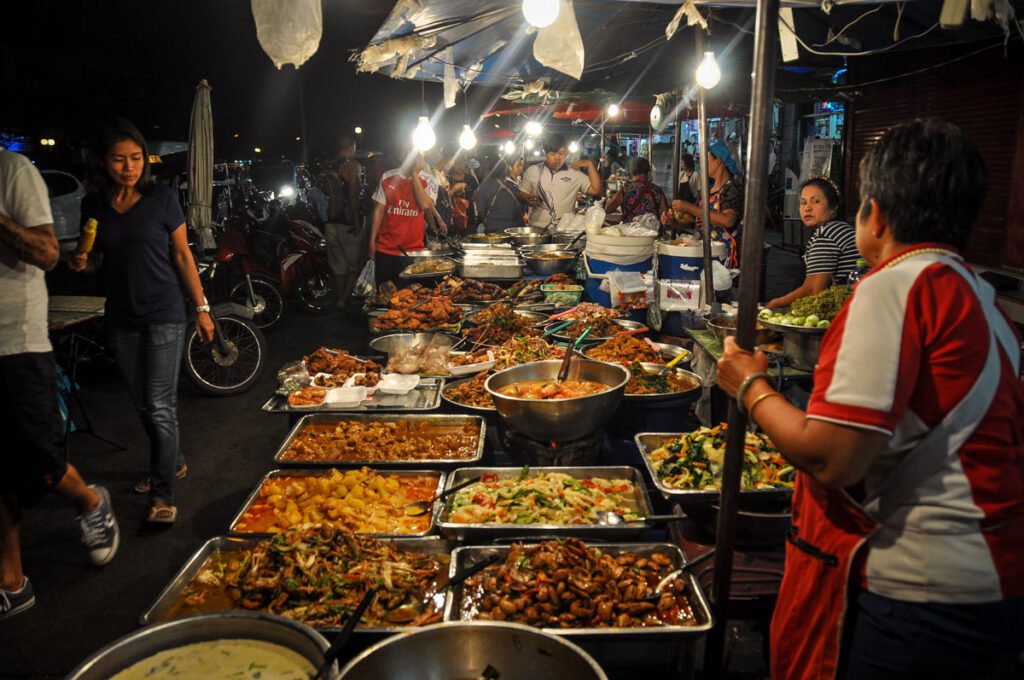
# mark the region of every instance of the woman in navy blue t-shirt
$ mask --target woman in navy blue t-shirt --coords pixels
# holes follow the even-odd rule
[[[150,476],[136,484],[135,491],[150,494],[149,522],[168,524],[175,522],[174,482],[188,472],[180,451],[177,412],[177,383],[186,333],[186,309],[181,287],[195,306],[197,332],[205,342],[213,339],[213,323],[187,240],[185,219],[172,191],[152,182],[146,140],[128,120],[116,120],[105,127],[93,151],[88,178],[90,194],[83,203],[83,220],[94,217],[99,224],[93,253],[73,255],[70,266],[73,271],[97,271],[106,300],[106,321],[109,344],[151,441]]]

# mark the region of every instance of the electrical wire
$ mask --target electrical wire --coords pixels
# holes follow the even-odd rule
[[[825,47],[837,40],[851,27],[866,17],[883,9],[886,5],[879,4],[876,8],[869,10],[847,24],[837,33],[823,43],[818,44],[814,44],[814,47]]]
[[[780,15],[779,21],[790,30],[797,41],[804,49],[813,54],[821,56],[865,56],[887,52],[899,46],[908,42],[926,36],[941,26],[939,22],[937,22],[927,29],[920,33],[903,39],[885,47],[872,50],[867,50],[856,52],[836,52],[816,50],[799,37],[794,27]]]

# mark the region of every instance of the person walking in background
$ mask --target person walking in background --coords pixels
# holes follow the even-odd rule
[[[679,175],[676,195],[675,199],[692,202],[696,202],[699,191],[699,176],[696,170],[696,164],[693,155],[684,152],[681,158],[681,169]]]
[[[433,210],[435,199],[438,195],[438,185],[422,154],[417,151],[408,153],[401,167],[385,172],[373,196],[376,205],[373,213],[368,255],[375,263],[376,281],[378,286],[386,281],[400,284],[399,273],[403,270],[402,249],[410,251],[423,249],[425,242],[425,214]]]
[[[345,135],[341,140],[340,165],[336,172],[332,169],[326,175],[328,186],[328,219],[325,225],[325,236],[328,248],[328,263],[335,276],[339,307],[346,307],[362,265],[362,252],[359,247],[361,234],[362,217],[360,207],[360,185],[362,166],[355,158],[357,144],[354,135]]]
[[[819,293],[831,285],[846,283],[848,276],[856,267],[860,254],[857,248],[855,228],[843,220],[836,219],[841,207],[838,188],[827,178],[811,178],[801,185],[800,212],[803,225],[813,230],[803,257],[805,265],[805,279],[799,287],[787,294],[769,301],[765,306],[770,309],[784,307],[801,298]]]
[[[150,494],[149,523],[170,524],[176,521],[175,482],[189,471],[180,449],[177,410],[177,386],[186,333],[186,318],[183,285],[196,311],[196,329],[203,342],[213,340],[213,321],[189,246],[184,217],[173,192],[151,180],[148,149],[140,132],[127,120],[119,119],[105,125],[92,150],[87,177],[89,193],[82,207],[82,219],[95,218],[99,225],[94,250],[89,255],[75,254],[69,264],[72,271],[97,271],[106,300],[105,314],[108,344],[150,439],[150,476],[137,483],[134,491]]]
[[[59,454],[59,442],[64,433],[57,398],[57,378],[53,354],[47,331],[47,294],[43,273],[56,265],[59,255],[47,190],[41,175],[26,157],[0,148],[0,428],[6,441],[0,451],[0,620],[25,611],[36,603],[32,585],[23,572],[20,548],[20,528],[23,512],[48,492],[54,492],[74,503],[79,512],[79,526],[92,563],[100,567],[110,562],[119,548],[119,530],[109,493],[103,486],[88,486],[74,466],[65,463]]]
[[[600,196],[604,190],[601,176],[593,161],[586,159],[577,160],[570,166],[565,163],[568,153],[565,137],[555,134],[548,134],[544,140],[545,162],[531,165],[524,171],[522,183],[523,197],[530,203],[529,226],[545,228],[558,221],[563,215],[574,211],[577,195],[582,192],[592,196]]]
[[[626,186],[620,187],[616,193],[609,201],[606,208],[607,213],[613,212],[621,206],[623,223],[631,222],[646,214],[651,214],[658,218],[669,208],[663,190],[650,180],[651,165],[647,159],[639,157],[632,160],[630,170],[631,180]]]
[[[523,171],[523,158],[518,158],[510,162],[499,159],[489,176],[484,180],[476,194],[476,209],[484,228],[484,233],[503,233],[506,228],[522,227],[525,204],[521,201],[518,181]]]
[[[466,169],[466,161],[460,152],[452,160],[449,165],[448,179],[453,211],[452,226],[457,234],[462,235],[475,228],[476,224],[476,213],[473,203],[479,183],[476,177]]]

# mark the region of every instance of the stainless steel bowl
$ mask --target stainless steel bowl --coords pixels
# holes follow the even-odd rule
[[[379,337],[372,340],[369,345],[372,350],[380,354],[384,354],[390,357],[395,354],[401,354],[410,350],[418,344],[429,342],[433,339],[437,339],[437,342],[442,343],[449,349],[458,342],[458,338],[442,333],[397,333]]]
[[[81,664],[67,676],[67,680],[106,680],[121,671],[160,652],[189,644],[224,639],[243,639],[269,642],[294,651],[310,661],[316,669],[320,667],[329,644],[322,635],[308,626],[290,619],[264,613],[242,612],[223,612],[195,616],[149,626],[136,631],[106,646]]]
[[[566,243],[557,243],[554,242],[550,243],[525,246],[519,248],[520,253],[525,256],[532,253],[545,252],[550,252],[567,251]],[[575,253],[576,251],[581,250],[577,245],[573,247],[571,252]]]
[[[512,243],[512,239],[508,235],[496,234],[471,234],[464,237],[463,241],[468,244],[480,244],[489,245],[508,244]]]
[[[452,249],[447,247],[439,247],[441,248],[426,249],[413,251],[409,251],[402,256],[403,264],[407,266],[424,260],[440,258],[453,255]]]
[[[551,239],[551,244],[568,244],[583,232],[576,230],[574,231],[557,231],[552,234]],[[573,250],[583,250],[587,240],[585,236],[579,239],[573,246]]]
[[[345,666],[340,675],[343,680],[362,680],[381,678],[392,680],[418,680],[425,678],[457,679],[501,676],[501,680],[608,680],[595,660],[574,643],[526,625],[502,622],[448,622],[428,626],[389,638],[367,649]]]
[[[651,342],[654,347],[667,362],[682,354],[687,355],[676,365],[682,365],[689,364],[693,357],[692,352],[678,345],[656,342]]]
[[[541,253],[524,253],[523,258],[529,268],[535,273],[539,275],[548,276],[569,271],[574,265],[576,261],[576,253],[572,251],[559,250],[561,251],[551,251],[543,254],[549,255],[555,253],[563,256],[558,258],[548,257],[540,257]]]
[[[506,396],[497,390],[514,383],[530,380],[554,380],[563,361],[555,360],[535,362],[512,367],[490,376],[485,383],[485,388],[492,396],[499,414],[509,428],[536,439],[548,441],[567,441],[581,438],[599,428],[613,415],[619,404],[630,376],[628,370],[620,365],[576,358],[572,361],[568,378],[595,381],[609,386],[610,390],[598,394],[568,399],[546,400],[532,400]]]
[[[772,322],[762,321],[766,327],[781,334],[783,342],[783,353],[787,358],[791,367],[801,370],[814,371],[818,361],[822,339],[827,329],[811,328],[771,323]]]
[[[685,390],[678,390],[664,393],[644,394],[625,394],[623,399],[630,400],[649,401],[654,400],[654,401],[679,398],[683,395],[695,392],[702,389],[703,380],[699,375],[676,366],[670,369],[676,376],[684,377],[690,380],[693,384],[692,388]],[[656,374],[665,368],[662,364],[643,362],[640,364],[646,374]]]
[[[508,235],[516,246],[523,246],[543,244],[549,242],[551,237],[547,230],[533,227],[517,227],[503,230]]]
[[[737,330],[736,326],[737,320],[736,314],[724,314],[711,317],[707,320],[707,327],[712,331],[716,338],[723,341],[727,337],[735,337]],[[756,326],[755,339],[755,345],[759,345],[776,341],[780,335],[777,332],[767,327],[758,319]]]

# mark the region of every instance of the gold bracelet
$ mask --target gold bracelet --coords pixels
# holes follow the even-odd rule
[[[770,391],[758,396],[751,404],[747,410],[749,419],[754,419],[754,409],[760,402],[770,397],[776,396],[781,397],[781,393],[774,391]]]

